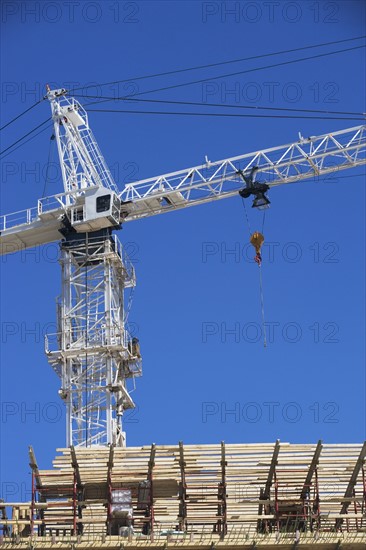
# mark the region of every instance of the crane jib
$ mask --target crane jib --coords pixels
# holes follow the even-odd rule
[[[243,174],[249,174],[256,166],[256,178],[259,184],[271,187],[311,179],[316,179],[335,172],[364,165],[366,161],[366,140],[365,125],[303,140],[294,143],[206,164],[126,185],[123,191],[117,194],[111,189],[98,185],[88,186],[39,200],[37,207],[0,217],[0,253],[4,254],[21,249],[47,243],[59,239],[65,216],[81,231],[98,229],[101,225],[117,227],[119,223],[130,221],[234,196],[243,189]],[[93,212],[90,197],[93,193],[96,198],[103,194],[109,196],[111,208],[104,220],[96,205]]]

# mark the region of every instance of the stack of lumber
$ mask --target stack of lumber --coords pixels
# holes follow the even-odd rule
[[[226,532],[243,529],[253,532],[264,517],[273,523],[275,529],[281,507],[303,506],[305,481],[308,477],[307,497],[310,507],[318,497],[320,525],[324,530],[334,530],[335,525],[345,530],[362,531],[366,528],[365,512],[364,463],[366,452],[366,444],[293,444],[276,442],[263,444],[232,444],[156,446],[152,462],[152,446],[114,448],[112,461],[110,447],[74,448],[74,455],[69,448],[59,449],[51,470],[39,470],[37,483],[40,500],[49,504],[44,511],[44,523],[49,533],[71,528],[75,519],[75,475],[79,486],[78,503],[83,516],[75,521],[83,524],[83,534],[101,535],[106,532],[109,487],[131,489],[134,514],[134,534],[141,533],[146,519],[146,513],[138,508],[138,484],[148,479],[150,467],[152,483],[153,528],[156,533],[183,530],[188,533],[207,532],[220,532],[218,524],[225,525]],[[260,496],[265,488],[270,488],[265,501]],[[225,487],[220,497],[219,484]],[[184,485],[185,491],[179,490]]]
[[[156,445],[124,448],[104,447],[58,449],[52,470],[39,470],[33,450],[30,448],[30,458],[39,501],[17,504],[1,503],[0,526],[5,534],[10,527],[15,535],[25,536],[34,529],[40,537],[55,536],[89,536],[93,539],[115,533],[107,530],[112,526],[111,495],[113,490],[126,489],[131,492],[133,513],[133,531],[128,533],[131,537],[197,535],[222,538],[239,533],[240,540],[255,536],[281,535],[292,532],[290,528],[303,533],[352,533],[366,536],[366,442],[362,444],[291,444],[278,441],[274,443],[194,445]],[[139,496],[139,486],[152,488],[144,503]],[[12,515],[5,512],[12,506]]]

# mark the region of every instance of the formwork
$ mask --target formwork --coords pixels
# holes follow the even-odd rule
[[[39,469],[34,451],[30,447],[30,464],[32,476],[32,500],[26,503],[0,503],[1,546],[5,548],[132,548],[148,547],[166,550],[169,546],[185,548],[207,547],[213,550],[217,546],[255,548],[259,546],[290,548],[299,547],[333,549],[366,548],[366,475],[365,468],[366,444],[292,444],[276,441],[276,443],[192,445],[155,445],[121,448],[111,446],[86,448],[76,447],[58,449],[51,471]],[[127,526],[113,516],[112,494],[119,489],[131,495],[131,519]]]

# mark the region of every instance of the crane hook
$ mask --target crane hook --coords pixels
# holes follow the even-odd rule
[[[256,231],[251,235],[250,240],[251,243],[255,249],[256,253],[255,257],[254,258],[255,262],[260,266],[262,262],[261,252],[261,248],[263,244],[264,240],[264,236],[260,232]]]

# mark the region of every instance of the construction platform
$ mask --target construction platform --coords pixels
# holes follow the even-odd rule
[[[178,546],[184,549],[205,548],[213,550],[217,547],[233,548],[280,547],[285,550],[300,547],[346,550],[366,548],[366,444],[293,444],[276,442],[263,444],[170,445],[157,445],[121,448],[111,447],[74,447],[59,449],[51,470],[40,470],[32,447],[29,452],[32,475],[32,501],[25,503],[0,503],[1,548],[79,549],[84,548],[136,549],[144,547],[165,549]]]

